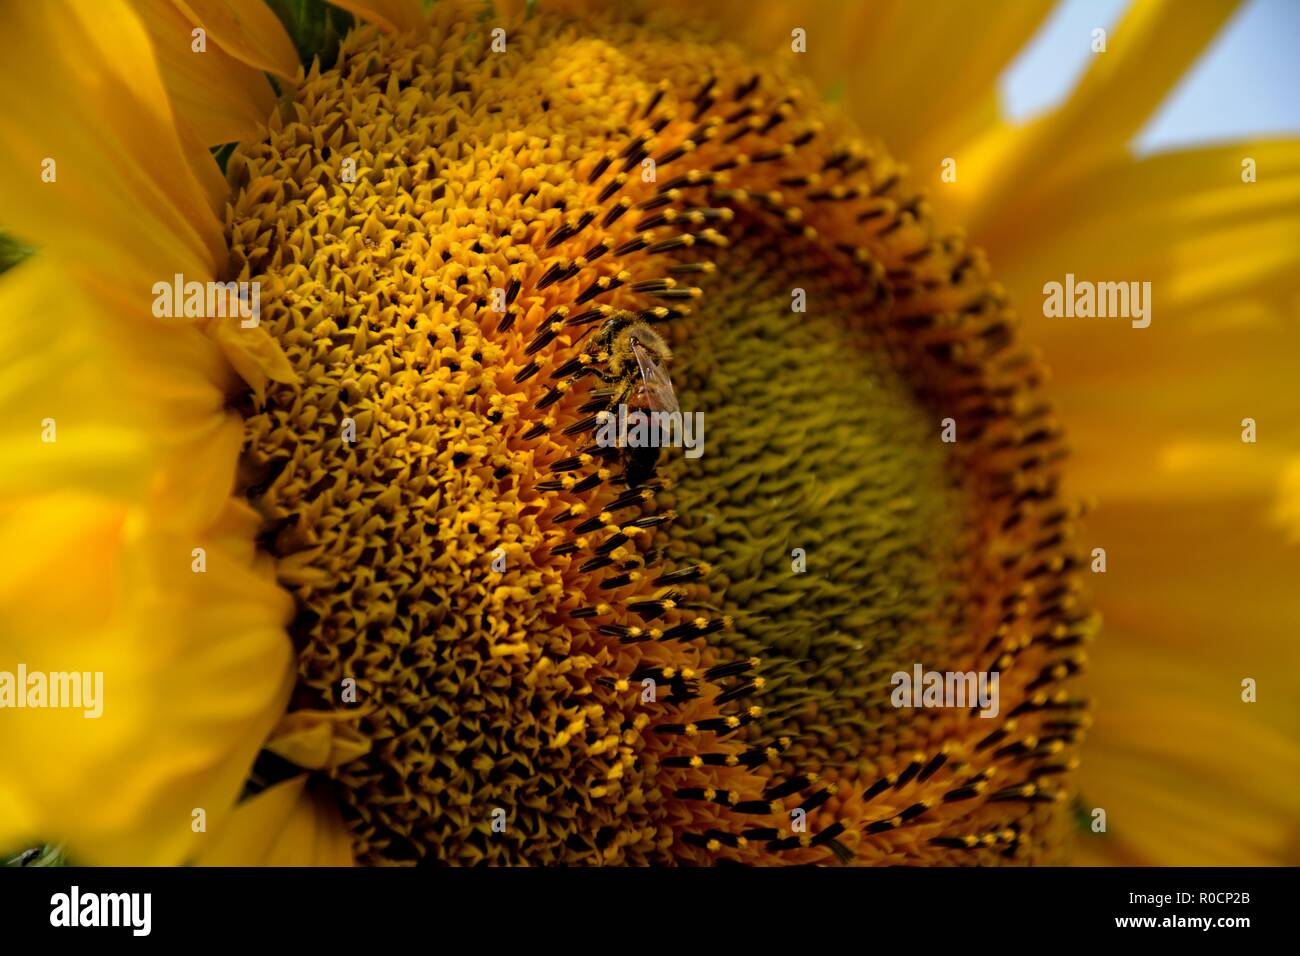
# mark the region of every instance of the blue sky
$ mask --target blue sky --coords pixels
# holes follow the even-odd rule
[[[1140,154],[1261,134],[1300,134],[1300,0],[1247,0],[1133,143]],[[1091,59],[1091,32],[1098,26],[1111,30],[1130,0],[1064,0],[1002,77],[1001,90],[1004,110],[1014,119],[1027,119],[1061,102]]]

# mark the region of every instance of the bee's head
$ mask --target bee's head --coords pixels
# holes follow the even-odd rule
[[[617,335],[634,322],[626,313],[620,313],[608,319],[600,326],[595,339],[606,347],[610,347]]]
[[[661,336],[644,323],[639,321],[630,321],[611,331],[607,346],[611,372],[616,375],[623,375],[638,368],[638,362],[634,348],[634,343],[642,347],[644,351],[649,352],[655,363],[662,367],[667,367],[671,360],[671,352]]]

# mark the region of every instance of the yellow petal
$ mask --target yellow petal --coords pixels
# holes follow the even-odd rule
[[[183,150],[210,208],[216,216],[223,217],[226,205],[230,196],[230,187],[223,175],[221,170],[204,137],[185,118],[177,118],[177,129]]]
[[[295,711],[284,716],[266,744],[266,749],[305,769],[331,769],[349,762],[370,750],[369,740],[358,731],[355,721],[361,716],[361,712]]]
[[[1065,320],[1041,320],[1042,284],[1049,280],[1062,281],[1067,270],[1080,279],[1105,280],[1138,279],[1152,282],[1161,316],[1167,319],[1171,312],[1220,306],[1247,296],[1285,302],[1300,285],[1300,139],[1242,142],[1155,155],[1139,161],[1120,156],[1055,189],[1035,190],[1032,209],[990,224],[975,238],[987,251],[1001,279],[1013,292],[1023,295],[1024,314],[1041,323],[1034,334],[1078,334],[1096,331]],[[1242,182],[1244,158],[1255,160],[1257,182]]]
[[[1290,544],[1300,544],[1300,455],[1289,457],[1282,467],[1277,490],[1277,499],[1273,512],[1273,518],[1284,530]]]
[[[211,276],[226,264],[223,232],[185,155],[146,31],[131,8],[118,0],[94,4],[52,2],[18,5],[9,11],[10,22],[0,36],[0,198],[8,229],[42,247],[58,250],[114,293],[147,305],[151,283],[179,271],[195,278]],[[41,180],[48,160],[53,161],[54,182]]]
[[[235,380],[218,347],[196,327],[119,312],[112,304],[84,293],[56,258],[41,254],[0,277],[0,310],[10,320],[0,325],[0,353],[7,357],[0,371],[0,497],[37,494],[62,489],[79,489],[126,502],[140,502],[147,493],[162,514],[182,527],[206,527],[222,513],[231,494],[243,423],[226,402]],[[61,309],[58,322],[48,322],[52,302]]]
[[[1108,35],[1106,52],[1094,55],[1091,65],[1054,122],[1053,141],[1057,146],[1082,146],[1102,154],[1127,145],[1214,38],[1239,5],[1240,0],[1203,0],[1191,6],[1178,0],[1136,0]]]
[[[294,79],[301,68],[291,39],[278,19],[264,0],[172,0],[178,9],[191,23],[198,24],[207,31],[209,39],[232,57],[258,70],[272,73],[286,80]]]
[[[244,329],[239,321],[215,320],[207,324],[210,333],[222,349],[231,365],[249,385],[260,403],[268,380],[289,384],[295,383],[297,377],[277,341],[261,325]]]
[[[1078,490],[1101,497],[1204,498],[1245,490],[1264,495],[1278,484],[1285,459],[1300,445],[1300,396],[1292,386],[1300,333],[1293,302],[1300,289],[1300,141],[1274,141],[1213,147],[1107,164],[1065,188],[1040,196],[1032,220],[1013,220],[980,237],[1018,305],[1029,339],[1041,343],[1055,379],[1052,392],[1075,449],[1071,478]],[[1150,327],[1136,330],[1127,319],[1047,318],[1042,315],[1045,282],[1064,282],[1067,272],[1082,281],[1150,282]],[[1242,419],[1255,418],[1262,439],[1254,445],[1241,442]],[[1257,160],[1258,182],[1242,183],[1242,156]]]
[[[1210,0],[1192,5],[1170,0],[1136,0],[1108,35],[1106,52],[1095,54],[1088,70],[1065,104],[1045,117],[1020,128],[996,127],[958,153],[959,189],[951,191],[966,205],[962,222],[977,236],[992,223],[1033,207],[1028,194],[1034,188],[1067,182],[1087,169],[1126,153],[1128,144],[1225,23],[1241,0]]]
[[[245,139],[255,135],[275,106],[275,94],[263,72],[226,52],[213,35],[201,53],[194,50],[192,32],[198,24],[184,15],[171,0],[133,0],[151,39],[162,77],[177,116],[193,128],[203,145],[212,146]]]
[[[1300,446],[1300,396],[1294,389],[1294,356],[1300,348],[1300,323],[1274,316],[1227,328],[1171,328],[1157,334],[1158,314],[1149,330],[1128,330],[1129,336],[1097,331],[1098,341],[1049,343],[1046,352],[1055,372],[1052,395],[1068,433],[1072,453],[1069,480],[1076,491],[1109,502],[1125,500],[1206,502],[1249,494],[1265,499],[1280,489],[1286,467]],[[1256,442],[1242,441],[1246,419],[1254,420]]]
[[[1087,524],[1087,541],[1108,548],[1108,569],[1091,580],[1105,623],[1094,650],[1084,689],[1095,699],[1095,723],[1085,749],[1080,781],[1086,808],[1103,807],[1108,813],[1108,834],[1081,834],[1080,845],[1094,860],[1167,865],[1258,865],[1300,862],[1300,735],[1295,725],[1293,702],[1300,697],[1300,655],[1293,636],[1300,609],[1294,586],[1300,567],[1300,549],[1288,544],[1269,523],[1258,501],[1246,500],[1209,506],[1144,503],[1101,507]],[[1257,680],[1258,701],[1243,702],[1241,681],[1248,677]]]
[[[834,19],[828,21],[825,39],[843,34],[851,45],[833,58],[849,72],[844,78],[844,105],[866,130],[880,137],[894,155],[913,164],[921,183],[937,180],[941,158],[960,154],[961,143],[973,133],[968,124],[981,117],[986,123],[995,117],[997,78],[1027,40],[1035,33],[1053,6],[1052,0],[1036,0],[997,5],[993,10],[987,2],[968,0],[933,8],[919,8],[910,2],[884,6],[890,15],[879,14],[866,30],[841,34]],[[812,48],[806,56],[827,56]]]
[[[132,404],[117,389],[104,337],[90,323],[78,320],[88,306],[74,285],[41,256],[24,263],[0,278],[0,310],[7,318],[0,326],[0,354],[5,357],[0,370],[0,495],[39,493],[70,484],[91,485],[127,498],[143,493],[150,479],[152,463],[147,454],[152,442],[147,429],[131,417]],[[61,298],[72,320],[41,323],[52,305]]]
[[[241,803],[226,826],[213,833],[198,859],[199,866],[353,866],[350,838],[337,807],[325,796],[312,793],[306,788],[307,777],[303,775],[277,784]]]
[[[66,844],[73,859],[89,864],[175,864],[194,852],[194,810],[205,810],[209,826],[220,825],[232,807],[261,744],[283,711],[293,680],[292,647],[284,629],[292,607],[265,561],[251,560],[246,520],[238,515],[206,532],[159,531],[143,511],[85,494],[62,493],[8,504],[0,511],[0,620],[0,658],[8,667],[23,663],[29,671],[102,673],[101,715],[86,717],[86,709],[9,709],[0,741],[0,806],[17,806],[16,815],[0,819],[0,842],[22,838]],[[194,573],[194,548],[205,550],[206,571]]]
[[[1141,865],[1294,865],[1300,861],[1300,805],[1292,785],[1300,771],[1300,750],[1294,737],[1261,722],[1240,698],[1241,688],[1234,675],[1208,670],[1188,674],[1181,654],[1145,654],[1122,648],[1108,652],[1099,650],[1089,686],[1097,688],[1097,721],[1089,736],[1079,781],[1086,808],[1106,809],[1108,832],[1094,848],[1116,860]],[[1131,636],[1119,628],[1110,628],[1107,640],[1123,643]],[[1261,677],[1262,694],[1277,694],[1280,690]]]
[[[391,33],[403,32],[415,28],[425,21],[418,0],[330,0],[334,5],[346,10],[363,20],[374,24],[386,32]]]

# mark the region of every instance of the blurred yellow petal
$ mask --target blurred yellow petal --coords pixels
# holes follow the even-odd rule
[[[1077,491],[1101,497],[1210,499],[1247,488],[1260,495],[1276,486],[1284,460],[1300,446],[1300,394],[1293,388],[1295,355],[1300,346],[1300,313],[1292,303],[1300,292],[1300,141],[1273,141],[1213,147],[1108,164],[1039,200],[1034,225],[1003,224],[982,238],[996,270],[1014,296],[1030,339],[1041,343],[1055,379],[1051,390],[1074,449],[1070,479]],[[1080,281],[1150,282],[1150,327],[1136,330],[1127,319],[1050,318],[1043,316],[1044,283],[1063,282],[1068,273]],[[1241,157],[1252,156],[1267,173],[1254,183],[1242,183]],[[1254,445],[1241,442],[1242,419],[1255,418],[1262,438]]]
[[[1185,651],[1188,664],[1214,668],[1242,668],[1244,677],[1259,647],[1269,653],[1271,678],[1295,692],[1279,695],[1258,710],[1274,714],[1282,725],[1288,701],[1300,700],[1300,648],[1288,636],[1298,620],[1293,584],[1300,569],[1300,552],[1273,522],[1266,498],[1245,497],[1208,507],[1195,503],[1138,501],[1101,503],[1086,522],[1086,542],[1108,549],[1108,572],[1090,576],[1090,584],[1106,614],[1106,626],[1145,636],[1143,641]],[[1252,643],[1244,644],[1234,635],[1249,635]]]
[[[866,131],[879,136],[895,156],[914,165],[920,185],[937,180],[941,158],[959,153],[961,142],[972,134],[969,125],[975,118],[995,119],[997,78],[1042,24],[1055,0],[1033,0],[992,5],[981,0],[962,0],[931,7],[907,2],[859,5],[876,8],[873,25],[864,31],[841,34],[833,17],[827,24],[827,35],[844,35],[851,44],[832,61],[849,70],[844,78],[844,105]],[[810,48],[809,57],[819,52]]]
[[[1191,5],[1173,0],[1136,0],[1108,35],[1106,52],[1094,54],[1089,68],[1064,105],[1045,116],[1017,129],[998,125],[967,146],[957,157],[961,174],[953,192],[963,200],[963,222],[976,237],[996,223],[1019,222],[1034,215],[1030,195],[1038,189],[1065,182],[1096,165],[1126,155],[1128,144],[1227,21],[1241,0],[1209,0]]]
[[[1066,338],[1046,349],[1055,380],[1052,394],[1062,420],[1068,422],[1072,464],[1068,480],[1077,491],[1107,501],[1122,500],[1211,502],[1245,493],[1268,498],[1279,486],[1285,465],[1300,447],[1300,394],[1294,388],[1294,356],[1300,348],[1300,321],[1266,316],[1241,326],[1178,329],[1175,317],[1168,317],[1163,330],[1157,301],[1156,317],[1149,330],[1106,329],[1104,320],[1079,320],[1100,326],[1093,340]],[[1243,442],[1244,419],[1254,419],[1256,442]]]
[[[813,78],[824,92],[837,87],[855,91],[859,77],[856,68],[878,56],[883,45],[877,41],[898,15],[898,2],[845,4],[836,0],[814,0],[796,5],[780,3],[754,3],[743,0],[723,0],[719,3],[710,3],[705,21],[721,40],[740,43],[766,55],[774,55]],[[670,4],[646,0],[646,7],[659,16],[663,25],[680,29],[680,25],[698,20],[702,8],[689,0],[675,0]],[[793,44],[800,38],[804,52],[796,52]],[[795,30],[801,30],[803,35],[796,37]],[[877,127],[868,127],[874,135]]]
[[[260,71],[272,73],[286,80],[294,79],[301,68],[291,38],[264,0],[171,0],[191,23],[198,24],[207,31],[209,39],[232,57]]]
[[[1107,548],[1107,571],[1091,579],[1105,621],[1084,685],[1097,702],[1080,780],[1087,808],[1106,808],[1109,833],[1080,835],[1086,861],[1176,865],[1256,865],[1300,862],[1300,796],[1293,783],[1300,778],[1300,650],[1293,637],[1298,618],[1293,585],[1300,573],[1300,550],[1285,541],[1259,500],[1246,499],[1212,508],[1152,502],[1102,505],[1087,523],[1087,543]],[[1249,677],[1258,683],[1258,701],[1243,702],[1241,681]]]
[[[213,529],[185,534],[153,528],[146,513],[87,494],[67,493],[8,503],[0,513],[0,554],[7,555],[0,579],[0,659],[32,671],[102,673],[102,714],[96,719],[76,709],[20,709],[5,711],[5,733],[0,735],[1,803],[17,805],[18,814],[0,821],[0,840],[37,839],[66,844],[73,859],[86,864],[155,864],[179,862],[194,851],[193,810],[204,809],[210,825],[219,825],[238,795],[260,745],[283,711],[293,679],[292,649],[284,628],[292,609],[288,596],[276,586],[269,561],[251,558],[246,520],[236,513]],[[196,574],[194,548],[204,548],[205,571]]]
[[[177,132],[191,168],[204,194],[213,213],[219,217],[224,216],[225,207],[229,197],[230,188],[224,177],[215,157],[199,132],[187,122],[182,119],[177,120]]]
[[[147,493],[166,520],[182,527],[207,527],[226,509],[242,438],[242,420],[226,403],[236,381],[216,344],[193,326],[164,323],[149,316],[124,315],[84,293],[55,259],[40,255],[0,278],[0,308],[9,320],[0,327],[0,347],[7,360],[0,373],[0,498],[76,487],[124,501],[140,501]],[[60,301],[64,318],[52,324],[45,321],[52,301]]]
[[[1178,0],[1135,0],[1108,35],[1106,52],[1094,55],[1089,68],[1054,121],[1054,142],[1062,149],[1081,146],[1103,153],[1126,145],[1185,74],[1239,6],[1241,0],[1204,0],[1190,5]]]
[[[403,32],[414,28],[424,22],[423,14],[418,0],[329,0],[332,4],[348,11],[360,19],[376,25],[386,32],[392,33]]]
[[[226,391],[234,381],[215,344],[193,327],[164,325],[152,319],[126,319],[84,294],[55,260],[41,255],[7,273],[0,282],[0,308],[9,320],[0,325],[0,349],[6,357],[0,382],[0,494],[33,494],[70,486],[88,488],[129,499],[149,488],[157,491],[168,459],[182,471],[171,479],[178,497],[164,502],[167,508],[193,509],[210,521],[220,512],[231,489],[228,478],[214,480],[213,466],[232,476],[241,433],[238,417],[226,408]],[[206,471],[190,470],[218,446],[223,450]],[[51,302],[60,301],[64,316],[59,322],[46,322]]]
[[[0,36],[0,162],[0,202],[9,230],[45,248],[56,249],[107,285],[126,288],[133,301],[148,305],[150,283],[179,271],[198,279],[224,266],[226,251],[221,229],[185,157],[148,37],[132,8],[116,0],[95,4],[52,2],[16,5],[8,13],[12,22]],[[52,183],[41,180],[47,167],[56,173]]]
[[[306,787],[307,777],[303,775],[275,785],[241,803],[223,828],[214,831],[198,859],[198,864],[204,866],[352,866],[353,862],[349,835],[333,800],[313,794]]]
[[[1102,854],[1104,862],[1150,865],[1295,865],[1300,862],[1300,804],[1293,785],[1300,772],[1300,751],[1293,733],[1263,724],[1251,711],[1261,705],[1242,702],[1240,675],[1187,664],[1184,650],[1151,653],[1127,645],[1134,636],[1120,627],[1109,627],[1106,639],[1119,645],[1098,654],[1088,686],[1096,688],[1096,717],[1079,777],[1086,808],[1101,807],[1107,811],[1108,833],[1080,837],[1087,849]],[[1276,698],[1285,692],[1259,672],[1260,694]]]
[[[1277,500],[1273,513],[1274,519],[1284,529],[1290,543],[1300,545],[1300,454],[1289,458],[1283,467],[1278,484]]]
[[[204,146],[213,146],[249,138],[264,124],[275,104],[275,95],[264,73],[229,54],[213,39],[201,53],[193,50],[195,22],[184,15],[172,0],[133,0],[151,39],[161,74],[176,114],[191,126]]]
[[[37,493],[69,483],[86,482],[128,496],[141,493],[147,485],[150,465],[146,452],[154,440],[146,427],[130,420],[111,362],[106,362],[104,336],[82,318],[88,303],[71,286],[66,304],[71,320],[43,325],[38,321],[68,281],[41,258],[21,264],[0,280],[0,310],[7,318],[0,326],[0,352],[6,359],[0,370],[0,494]]]
[[[1300,292],[1300,140],[1252,141],[1160,154],[1138,161],[1118,157],[1055,189],[1035,191],[1032,221],[1011,218],[994,222],[978,236],[1003,282],[1017,295],[1034,327],[1032,332],[1046,340],[1061,334],[1072,336],[1081,347],[1087,338],[1097,340],[1098,323],[1042,319],[1043,282],[1062,281],[1067,270],[1080,279],[1150,281],[1158,312],[1155,322],[1170,323],[1172,313],[1236,303],[1246,296],[1277,304]],[[1243,159],[1254,159],[1257,182],[1243,182]]]

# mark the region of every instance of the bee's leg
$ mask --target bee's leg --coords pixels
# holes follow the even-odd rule
[[[550,375],[551,380],[565,378],[577,380],[588,375],[599,375],[598,369],[591,355],[584,353],[569,360],[554,370]]]
[[[612,401],[617,394],[617,389],[599,388],[591,391],[588,398],[578,409],[579,413],[597,412],[608,409],[616,403]]]
[[[591,418],[584,421],[581,425],[593,424],[597,433],[603,424],[607,415],[617,415],[617,408],[625,402],[630,392],[630,386],[625,382],[621,388],[611,389],[593,389],[589,400],[579,407],[579,412],[590,412],[594,413]],[[576,430],[580,427],[576,425],[572,427]]]
[[[605,409],[615,409],[618,405],[626,402],[632,393],[632,385],[625,380],[615,379],[611,380],[603,379],[605,381],[611,381],[618,384],[611,388],[595,388],[589,394],[589,399],[579,408],[580,412],[599,411]]]

